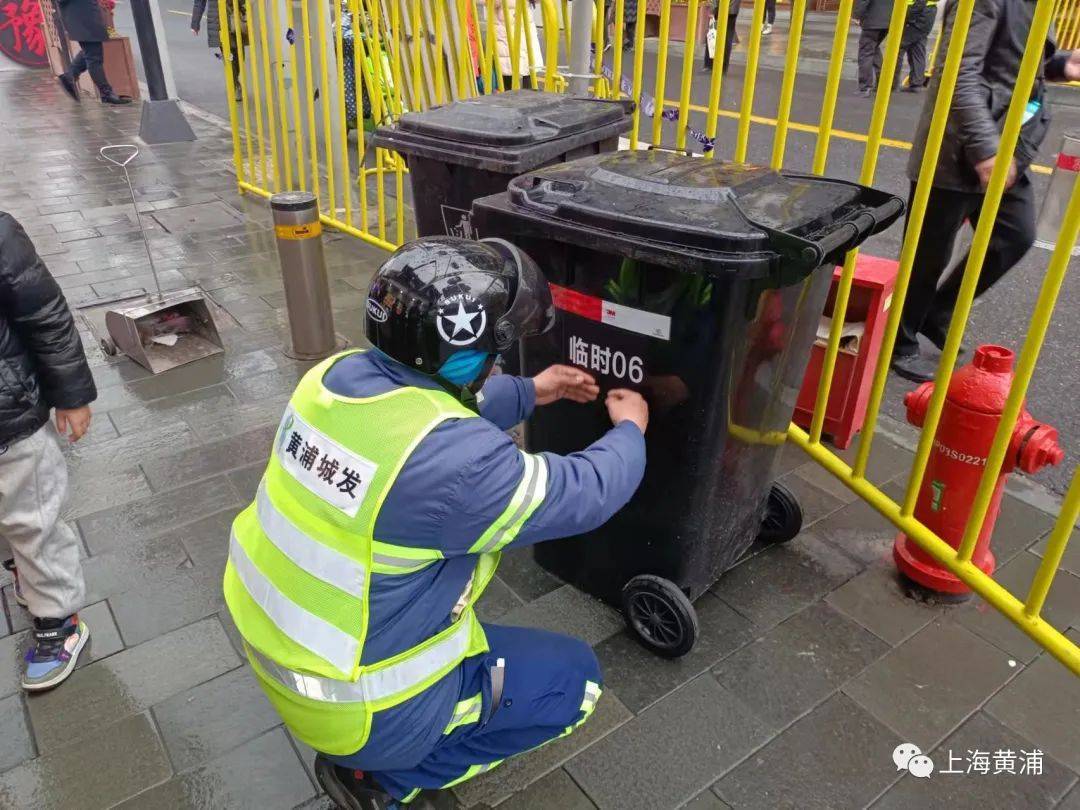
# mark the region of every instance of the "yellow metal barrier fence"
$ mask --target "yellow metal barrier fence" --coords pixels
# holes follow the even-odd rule
[[[284,189],[309,189],[318,195],[323,223],[388,250],[414,235],[405,200],[404,163],[396,154],[369,147],[370,129],[404,113],[457,99],[523,87],[564,90],[569,38],[567,0],[351,0],[299,1],[299,30],[294,0],[217,0],[239,47],[233,49],[222,27],[224,61],[239,61],[239,85],[234,88],[228,63],[224,71],[233,135],[234,162],[240,191],[266,196]],[[757,439],[797,445],[1079,676],[1080,649],[1041,615],[1080,509],[1080,468],[1075,472],[1040,565],[1025,595],[1014,595],[972,563],[972,557],[1080,229],[1080,185],[1074,188],[1017,363],[1016,373],[959,549],[954,549],[915,518],[914,511],[999,206],[1006,190],[1008,161],[997,161],[986,193],[905,494],[899,504],[866,477],[893,351],[975,0],[956,0],[955,18],[943,61],[934,63],[940,84],[899,259],[899,271],[858,450],[850,466],[823,443],[823,428],[854,276],[856,250],[844,262],[810,429],[791,425],[787,432]],[[753,125],[774,127],[769,164],[778,169],[784,166],[790,133],[815,136],[811,171],[825,173],[835,138],[865,143],[858,181],[874,184],[880,149],[911,146],[884,136],[908,0],[895,0],[877,92],[866,134],[834,129],[849,36],[852,0],[840,0],[817,124],[792,122],[806,0],[795,0],[775,120],[754,113],[765,0],[755,0],[745,36],[746,58],[738,109],[723,108],[723,53],[730,0],[718,0],[714,60],[704,104],[695,104],[694,62],[703,46],[691,35],[681,47],[672,44],[673,0],[661,0],[658,39],[647,41],[644,0],[595,0],[592,91],[602,97],[628,96],[639,102],[628,145],[675,148],[743,162],[751,152]],[[1001,133],[1001,154],[1013,153],[1052,21],[1064,46],[1080,41],[1080,0],[1038,0],[1025,55]],[[692,32],[713,6],[701,0],[685,0],[685,30]],[[718,138],[720,118],[737,121],[732,138]],[[668,80],[680,82],[675,102],[668,99]],[[649,118],[646,144],[641,125]]]

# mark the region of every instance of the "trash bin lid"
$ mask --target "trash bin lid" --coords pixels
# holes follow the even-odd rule
[[[519,90],[481,96],[434,107],[422,112],[403,113],[397,124],[398,130],[448,141],[487,146],[525,146],[565,137],[623,121],[633,110],[632,103],[615,102],[529,90]]]
[[[569,152],[614,138],[631,128],[634,102],[626,100],[605,100],[561,95],[530,90],[517,90],[465,99],[417,112],[404,113],[393,125],[378,127],[373,141],[375,146],[395,150],[405,155],[505,174],[516,175],[550,162]]]
[[[776,266],[778,256],[808,272],[858,244],[896,219],[904,209],[900,199],[853,183],[659,151],[621,151],[537,169],[511,181],[508,190],[509,209],[520,214],[532,214],[578,227],[562,230],[563,234],[591,232],[594,245],[598,231],[642,248],[647,244],[653,253],[675,254],[664,264],[678,264],[678,254],[686,255],[688,250],[704,255],[710,270],[743,270],[755,276]],[[477,202],[480,209],[495,197]]]

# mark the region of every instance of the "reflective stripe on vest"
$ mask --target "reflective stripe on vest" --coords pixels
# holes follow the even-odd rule
[[[328,661],[343,672],[351,671],[359,650],[359,641],[352,636],[311,613],[282,594],[251,560],[233,532],[230,538],[230,549],[229,560],[240,581],[252,599],[274,623],[279,630],[295,642]]]
[[[454,623],[452,631],[438,642],[402,660],[387,666],[377,665],[361,672],[359,679],[353,682],[327,678],[293,671],[274,662],[248,644],[247,649],[267,675],[287,689],[305,698],[332,703],[370,703],[389,700],[408,692],[445,669],[454,665],[467,653],[471,639],[472,624],[471,614]]]
[[[265,483],[261,483],[256,494],[256,507],[259,524],[268,539],[286,556],[298,566],[314,576],[358,598],[363,598],[366,572],[362,564],[311,538],[295,526],[274,506],[267,493]]]
[[[515,538],[526,521],[545,498],[547,490],[547,466],[544,457],[523,452],[524,472],[506,510],[470,548],[470,553],[486,553],[499,551]]]

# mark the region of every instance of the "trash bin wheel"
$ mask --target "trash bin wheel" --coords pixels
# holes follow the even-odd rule
[[[770,543],[784,543],[793,539],[801,532],[803,517],[801,508],[795,494],[783,484],[775,483],[771,487],[767,499],[766,510],[758,536],[760,540]]]
[[[108,337],[104,337],[100,339],[100,347],[104,354],[108,356],[115,356],[117,353],[117,348],[114,341]]]
[[[639,575],[630,580],[624,587],[622,593],[623,610],[627,622],[641,644],[659,656],[670,658],[680,657],[690,651],[696,641],[699,630],[697,616],[692,604],[683,591],[670,581],[660,577],[649,575]]]

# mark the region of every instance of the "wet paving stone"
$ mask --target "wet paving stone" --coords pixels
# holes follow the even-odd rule
[[[155,495],[145,499],[85,516],[78,521],[84,539],[92,554],[98,554],[126,544],[140,542],[238,503],[239,498],[226,477],[221,476]]]
[[[64,514],[66,519],[70,520],[111,507],[117,506],[147,497],[153,494],[144,474],[139,467],[135,466],[128,469],[118,469],[107,476],[89,475],[69,476],[69,495]]]
[[[288,810],[314,797],[316,790],[302,768],[294,750],[281,729],[274,729],[197,769],[180,775],[119,805],[117,810],[206,810],[210,808],[225,808],[241,810]]]
[[[214,476],[226,471],[255,462],[262,462],[264,466],[270,454],[276,428],[272,425],[267,425],[237,436],[187,449],[178,453],[143,462],[141,466],[152,488],[156,491],[172,489],[182,485]]]
[[[1053,808],[1077,778],[1074,773],[1046,753],[1041,757],[1041,771],[1037,774],[1021,772],[1027,757],[1022,753],[1031,751],[1037,746],[982,712],[978,712],[966,721],[939,746],[929,753],[935,769],[929,778],[916,778],[908,773],[873,805],[873,810],[907,810],[911,808],[1020,808],[1036,810]],[[974,764],[974,752],[981,752],[986,758],[987,772],[967,771],[970,764]],[[996,757],[997,752],[1009,752],[1011,757]],[[953,769],[962,773],[944,773]]]
[[[780,482],[790,490],[796,496],[803,514],[803,526],[808,527],[842,507],[846,501],[837,497],[827,489],[819,485],[816,475],[812,480],[798,474],[794,473],[781,478]],[[828,474],[820,471],[823,476]],[[819,467],[814,469],[819,472]]]
[[[477,616],[481,621],[497,623],[503,616],[517,608],[521,607],[523,603],[514,593],[497,575],[491,581],[476,606]]]
[[[171,397],[152,400],[146,403],[110,411],[109,416],[118,431],[124,435],[151,427],[160,427],[167,424],[185,425],[185,415],[190,411],[216,407],[221,411],[237,405],[237,400],[222,382],[207,387],[181,393]]]
[[[1059,570],[1064,570],[1080,577],[1080,530],[1074,530],[1071,534],[1061,561]],[[1044,557],[1049,539],[1049,533],[1032,547],[1032,551],[1040,557]]]
[[[786,730],[763,748],[750,756],[717,784],[713,790],[733,808],[752,808],[756,810],[829,810],[864,807],[895,779],[895,766],[890,757],[900,738],[841,693],[837,694]]]
[[[86,558],[83,562],[83,572],[86,585],[87,601],[94,602],[122,592],[140,584],[172,577],[177,571],[191,564],[178,532],[167,533],[144,542],[124,545],[111,551]]]
[[[958,625],[948,622],[934,622],[884,656],[843,687],[844,692],[903,739],[927,750],[936,745],[967,716],[987,700],[1018,673],[1020,665],[1003,652]]]
[[[601,810],[654,810],[658,808],[674,808],[698,794],[770,737],[764,722],[738,698],[718,684],[708,673],[668,696],[573,759],[567,766],[567,771]]]
[[[956,607],[930,606],[909,596],[894,565],[885,563],[871,567],[829,594],[824,601],[857,622],[878,637],[892,645],[899,644],[936,618],[944,616]]]
[[[13,694],[0,700],[0,774],[35,756],[35,751],[21,694]]]
[[[853,561],[820,539],[814,531],[805,531],[791,542],[767,549],[726,572],[710,591],[763,630],[775,625],[819,599],[857,574],[859,569]]]
[[[228,546],[232,522],[243,507],[234,506],[220,512],[168,533],[164,536],[171,538],[186,549],[195,567],[215,571],[219,575],[223,572],[228,554]]]
[[[770,630],[766,635],[729,656],[713,669],[714,676],[777,730],[792,722],[888,651],[888,645],[826,605],[817,603]]]
[[[628,629],[597,645],[596,650],[606,685],[614,690],[627,707],[637,713],[708,669],[730,653],[751,641],[756,635],[755,629],[748,620],[710,593],[706,593],[694,603],[698,617],[700,634],[689,654],[677,659],[663,659],[643,647]]]
[[[545,570],[534,561],[532,548],[512,548],[503,554],[498,571],[499,576],[522,600],[529,602],[547,594],[561,587],[563,583],[556,577]]]
[[[0,806],[14,808],[34,808],[38,810],[103,810],[170,778],[172,770],[163,746],[148,715],[143,712],[112,723],[106,718],[95,724],[93,745],[73,743],[26,762],[0,775]],[[72,716],[80,716],[74,707]]]
[[[621,615],[611,607],[569,585],[565,585],[557,590],[513,610],[500,617],[499,623],[512,626],[532,627],[570,635],[594,645],[618,632],[624,625]]]
[[[193,567],[177,572],[169,578],[160,578],[148,583],[137,583],[132,587],[110,597],[110,603],[121,635],[128,646],[134,646],[211,615],[224,608],[224,596],[222,588],[222,570],[217,568]]]
[[[249,668],[245,666],[226,673],[212,680],[179,693],[155,706],[153,712],[172,762],[178,771],[185,771],[211,760],[281,724],[281,719],[265,696]]]
[[[558,769],[537,781],[525,789],[515,794],[499,805],[500,810],[548,810],[553,807],[562,810],[595,810],[596,807],[563,769]]]
[[[49,752],[81,740],[96,739],[102,724],[143,711],[175,694],[237,667],[240,661],[217,619],[211,618],[187,626],[79,669],[64,683],[63,688],[32,696],[27,702],[39,750]],[[71,723],[71,717],[79,717],[79,723]]]

